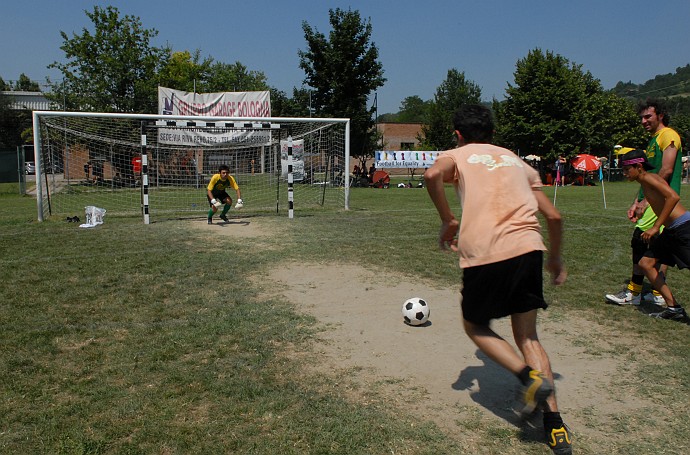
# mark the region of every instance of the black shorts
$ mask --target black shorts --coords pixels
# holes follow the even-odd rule
[[[632,249],[632,259],[633,265],[637,265],[642,258],[645,254],[650,248],[650,244],[654,242],[657,237],[653,238],[651,243],[649,244],[641,239],[640,237],[643,232],[640,228],[636,227],[633,232],[630,245]]]
[[[543,251],[534,251],[523,255],[503,261],[484,265],[466,268],[463,271],[462,310],[464,319],[477,325],[488,325],[491,320],[529,311],[540,308],[546,309],[547,305],[543,297]]]
[[[647,251],[644,256],[655,258],[661,263],[672,267],[675,266],[681,269],[690,268],[690,222],[686,222],[675,227],[665,228],[660,235],[658,235]]]
[[[225,190],[212,190],[213,199],[214,198],[222,202],[224,202],[229,197],[232,203],[232,200]],[[210,206],[212,206],[211,201],[207,193],[207,198]]]

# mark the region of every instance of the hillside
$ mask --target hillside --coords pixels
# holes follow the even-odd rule
[[[619,82],[610,91],[622,97],[634,99],[643,99],[649,97],[661,97],[665,98],[684,97],[690,97],[690,64],[683,67],[678,67],[674,73],[659,75],[641,84],[635,84],[631,82]]]

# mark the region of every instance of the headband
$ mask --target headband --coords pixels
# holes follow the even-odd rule
[[[642,158],[635,158],[627,160],[622,161],[622,164],[625,165],[630,165],[639,163],[643,163],[647,161],[646,158],[640,157]]]

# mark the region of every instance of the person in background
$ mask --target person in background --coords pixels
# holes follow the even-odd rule
[[[668,126],[670,117],[664,104],[657,100],[649,99],[638,105],[638,112],[643,127],[652,134],[645,152],[650,164],[653,168],[650,172],[656,173],[667,182],[676,193],[680,194],[682,166],[681,162],[682,156],[681,139],[677,132]],[[650,294],[642,295],[644,272],[638,264],[649,248],[649,244],[642,239],[642,234],[656,223],[657,216],[649,205],[641,189],[637,194],[627,213],[628,219],[636,224],[631,238],[632,260],[632,273],[626,288],[615,294],[606,294],[605,298],[607,302],[620,305],[640,305],[642,301],[664,307],[665,301],[656,289]],[[662,277],[666,277],[666,266],[660,268]]]

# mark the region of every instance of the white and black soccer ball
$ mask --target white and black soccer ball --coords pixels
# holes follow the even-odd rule
[[[430,314],[430,309],[428,304],[423,298],[415,297],[405,301],[402,307],[402,313],[405,324],[416,326],[421,325],[427,322]]]

